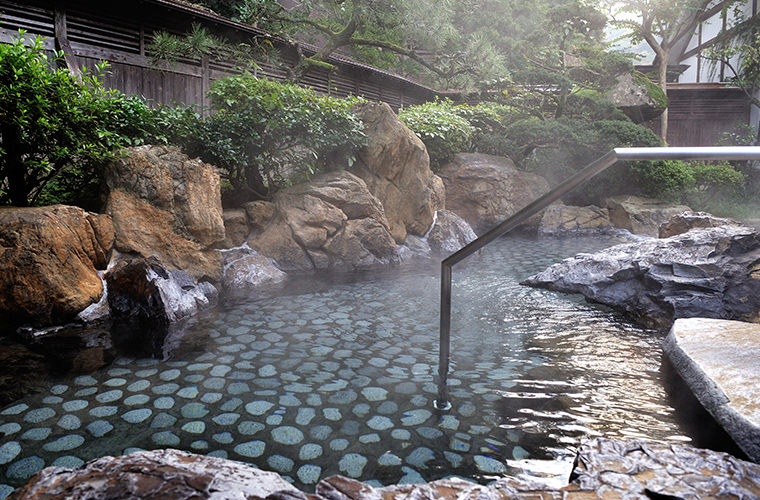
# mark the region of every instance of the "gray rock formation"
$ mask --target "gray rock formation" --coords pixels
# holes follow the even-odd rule
[[[673,445],[639,440],[623,441],[598,438],[582,442],[578,450],[574,468],[570,478],[572,484],[583,490],[596,492],[599,498],[630,499],[681,499],[698,500],[732,498],[751,499],[760,497],[760,465],[740,460],[728,454],[682,445]]]
[[[156,450],[134,453],[118,457],[104,457],[90,462],[78,470],[50,467],[40,472],[25,486],[12,493],[10,499],[87,499],[114,500],[118,498],[180,500],[193,499],[235,500],[242,499],[265,498],[277,492],[296,496],[300,492],[277,474],[260,470],[252,466],[234,461],[198,455],[176,450]]]
[[[622,195],[606,199],[610,220],[616,228],[623,229],[635,234],[658,237],[660,225],[669,221],[672,217],[685,211],[692,211],[689,207],[682,205],[674,205],[653,199],[627,195]]]
[[[249,229],[258,235],[266,227],[271,220],[274,214],[274,204],[268,201],[261,200],[245,203],[242,208],[245,210],[248,222]]]
[[[738,226],[722,226],[716,228],[696,229],[684,234],[665,239],[651,239],[634,243],[620,245],[592,254],[581,254],[554,265],[524,281],[523,284],[559,291],[581,293],[589,300],[601,303],[625,312],[647,326],[668,328],[676,318],[701,317],[732,319],[756,322],[760,320],[760,235],[754,229]]]
[[[624,73],[618,77],[616,83],[611,90],[607,93],[607,97],[624,113],[635,123],[642,123],[653,119],[661,115],[665,107],[662,102],[659,102],[650,95],[650,92],[646,84],[638,82],[631,73]]]
[[[613,229],[608,210],[593,205],[584,207],[561,205],[551,205],[545,210],[541,219],[538,230],[538,234],[553,235],[559,235],[571,233],[600,232],[604,232]]]
[[[518,171],[509,158],[473,153],[460,153],[439,172],[446,189],[446,208],[454,212],[465,220],[478,235],[489,230],[539,197],[549,191],[548,181],[535,174]],[[531,223],[537,224],[540,218],[535,218]]]
[[[760,386],[760,324],[701,318],[677,319],[663,343],[663,349],[675,368],[703,406],[727,432],[750,459],[760,463],[760,402],[757,397]]]
[[[106,281],[109,289],[108,300],[113,319],[122,321],[127,320],[150,326],[165,326],[191,316],[215,303],[218,293],[217,289],[211,284],[207,282],[196,283],[192,277],[182,271],[168,271],[155,259],[136,258],[131,260],[122,260],[106,273]]]
[[[325,269],[348,270],[398,262],[398,249],[390,233],[388,223],[381,204],[368,190],[364,181],[349,172],[335,172],[317,176],[309,182],[297,185],[276,193],[274,200],[274,215],[262,233],[253,235],[248,241],[248,245],[263,255],[275,260],[279,268],[285,271],[311,271]]]
[[[729,219],[716,217],[711,214],[704,212],[698,212],[686,211],[681,213],[674,215],[666,222],[660,225],[659,230],[659,238],[665,238],[684,233],[696,228],[700,228],[715,227],[727,225],[741,225],[740,223]]]
[[[223,251],[223,265],[222,292],[225,298],[236,299],[255,299],[270,296],[286,280],[287,275],[275,266],[273,259],[262,256],[252,249],[244,247]]]
[[[100,299],[103,293],[103,286],[96,269],[105,269],[113,244],[114,235],[110,217],[86,212],[78,207],[57,205],[46,207],[20,208],[7,207],[0,209],[0,323],[11,327],[26,323],[43,327],[73,320],[79,312]]]
[[[351,171],[365,181],[369,191],[382,203],[390,232],[397,243],[402,243],[408,234],[422,236],[432,224],[434,213],[443,208],[445,196],[441,180],[430,170],[428,153],[422,141],[398,118],[386,103],[363,102],[355,105],[354,110],[364,123],[368,143],[358,154],[358,158]]]
[[[104,457],[88,463],[76,470],[53,467],[46,468],[9,496],[9,500],[86,499],[113,500],[127,498],[174,500],[197,499],[231,500],[246,499],[289,500],[368,500],[451,499],[508,500],[562,499],[566,500],[671,498],[696,499],[736,498],[753,499],[760,495],[760,465],[745,462],[726,454],[690,447],[639,441],[624,442],[600,438],[583,442],[579,448],[570,484],[560,487],[547,486],[512,477],[503,477],[485,486],[454,477],[423,484],[403,484],[376,488],[356,480],[335,475],[319,482],[313,495],[300,492],[275,473],[263,471],[243,463],[174,450],[144,451],[118,457]]]
[[[225,209],[222,215],[225,231],[225,237],[221,242],[217,242],[215,246],[220,249],[232,248],[241,246],[247,240],[249,232],[248,218],[245,209]]]
[[[112,216],[115,234],[115,248],[122,252],[136,254],[143,257],[156,257],[162,265],[171,270],[183,270],[197,279],[206,278],[217,281],[221,275],[221,260],[217,250],[211,248],[226,237],[222,213],[219,173],[215,168],[196,159],[190,159],[176,148],[169,146],[140,146],[128,149],[106,169],[106,180],[109,190],[107,212]]]
[[[433,254],[444,258],[457,251],[464,246],[477,238],[475,233],[466,221],[453,212],[448,210],[442,210],[437,213],[436,221],[428,235],[427,242]]]

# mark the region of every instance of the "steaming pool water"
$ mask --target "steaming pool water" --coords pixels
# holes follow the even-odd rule
[[[282,474],[308,492],[319,479],[338,473],[376,484],[429,481],[452,475],[485,482],[504,474],[554,478],[564,483],[580,437],[646,438],[674,442],[690,441],[677,422],[662,383],[660,337],[636,327],[605,308],[583,302],[582,298],[519,286],[519,281],[564,257],[617,244],[620,239],[599,236],[562,239],[504,238],[454,270],[450,412],[437,413],[432,404],[437,392],[439,266],[431,263],[352,275],[294,280],[281,296],[222,308],[187,331],[170,360],[120,358],[96,374],[54,379],[42,393],[31,395],[0,410],[0,498],[47,465],[76,466],[99,456],[125,454],[137,449],[174,448],[247,462]]]

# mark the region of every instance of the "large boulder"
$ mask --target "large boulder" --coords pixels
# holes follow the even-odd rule
[[[272,202],[260,200],[250,202],[246,203],[241,207],[245,210],[248,222],[249,230],[258,234],[266,227],[271,220],[274,214],[274,205]]]
[[[170,270],[183,270],[197,279],[204,278],[218,280],[221,276],[221,257],[212,246],[226,238],[222,213],[219,172],[215,168],[196,159],[190,159],[173,146],[139,146],[127,149],[106,170],[106,180],[109,190],[107,212],[112,215],[116,241],[114,246],[121,252],[132,253],[145,257],[155,257]]]
[[[673,205],[659,200],[629,195],[622,195],[609,198],[606,201],[610,220],[616,228],[623,229],[635,234],[658,237],[660,225],[669,221],[672,217],[685,211],[691,211],[690,207],[683,205]]]
[[[616,440],[603,438],[582,441],[578,448],[573,470],[570,477],[571,483],[583,490],[597,492],[592,498],[617,499],[682,499],[697,500],[739,498],[747,499],[760,497],[760,465],[738,459],[730,454],[684,445],[671,444],[640,440]]]
[[[197,283],[185,272],[177,270],[168,271],[155,259],[136,258],[132,260],[121,260],[111,269],[105,275],[109,291],[108,299],[112,317],[116,320],[134,320],[147,325],[165,325],[193,315],[212,304],[217,296],[217,289],[208,282]]]
[[[263,255],[275,259],[279,268],[285,271],[310,271],[324,269],[348,270],[398,261],[398,249],[390,233],[388,223],[381,204],[368,190],[366,184],[359,177],[347,172],[334,172],[315,177],[312,181],[294,186],[277,193],[274,200],[274,216],[261,234],[254,234],[248,241],[249,246]]]
[[[276,473],[263,471],[253,466],[230,460],[191,454],[183,451],[169,449],[139,452],[117,457],[106,456],[90,462],[79,469],[66,469],[59,467],[50,467],[37,474],[27,485],[14,491],[9,498],[14,499],[36,499],[69,498],[111,500],[128,498],[177,500],[186,499],[263,499],[277,492],[297,494],[298,490]]]
[[[696,212],[686,211],[673,216],[666,222],[660,225],[659,230],[659,238],[666,238],[687,232],[692,229],[699,228],[716,227],[726,225],[740,225],[740,223],[729,219],[716,217],[711,214],[704,212]]]
[[[565,292],[579,292],[589,300],[601,303],[625,312],[647,326],[668,328],[676,318],[702,317],[760,322],[760,234],[751,228],[736,226],[723,226],[714,228],[697,229],[667,239],[648,239],[634,243],[618,245],[593,254],[581,254],[554,265],[524,281],[523,284]]]
[[[5,327],[26,323],[41,326],[63,323],[73,319],[79,312],[100,299],[103,293],[103,285],[95,269],[105,269],[114,239],[110,217],[89,213],[77,207],[56,205],[47,207],[26,208],[0,207],[0,321]]]
[[[264,256],[249,248],[244,246],[223,252],[223,259],[224,265],[222,283],[222,292],[226,298],[251,300],[269,296],[277,290],[287,279],[287,275],[276,266],[273,260]]]
[[[407,233],[419,236],[424,235],[432,225],[435,212],[444,207],[445,195],[439,178],[430,170],[428,153],[422,141],[399,119],[388,105],[383,103],[363,102],[353,108],[365,125],[364,131],[368,140],[367,146],[360,150],[352,172],[364,180],[369,190],[381,203],[384,209],[390,231],[396,242],[401,243],[405,240]]]
[[[621,441],[598,438],[583,441],[578,449],[569,485],[549,485],[507,475],[483,485],[457,477],[450,477],[423,484],[402,484],[379,487],[338,475],[319,480],[312,493],[301,492],[276,473],[263,471],[246,463],[174,450],[140,451],[117,457],[103,457],[87,463],[78,469],[49,467],[39,472],[24,486],[11,493],[8,500],[87,499],[112,500],[130,498],[176,500],[192,499],[343,500],[469,499],[496,500],[563,499],[567,500],[660,498],[677,499],[757,498],[760,491],[760,465],[740,460],[728,454],[681,445],[673,445],[644,441]]]
[[[539,234],[555,235],[560,234],[592,232],[603,232],[608,231],[613,228],[607,209],[598,207],[593,205],[583,207],[562,205],[553,205],[546,208],[543,214],[538,230]]]
[[[184,332],[183,327],[193,316],[215,304],[218,297],[218,291],[211,283],[204,281],[198,283],[187,273],[177,270],[167,270],[154,258],[138,258],[120,260],[105,275],[108,291],[108,299],[112,320],[111,337],[114,345],[119,351],[136,356],[148,356],[166,359],[178,346]]]
[[[427,241],[430,248],[433,254],[444,258],[457,251],[477,238],[475,233],[467,222],[452,211],[446,210],[437,211],[436,221],[429,233]]]
[[[248,224],[248,218],[245,209],[227,209],[223,211],[223,219],[225,230],[225,239],[216,244],[217,248],[224,249],[241,246],[248,238],[250,231]]]
[[[659,89],[655,87],[653,83],[648,83],[643,80],[639,80],[631,73],[625,73],[617,77],[615,85],[607,92],[607,98],[612,102],[635,123],[642,123],[653,119],[661,115],[667,105],[667,100]],[[658,99],[657,95],[662,96]]]
[[[460,153],[439,172],[446,189],[446,208],[456,213],[469,223],[476,233],[482,234],[500,223],[539,197],[549,191],[549,185],[546,180],[535,174],[518,171],[510,158],[474,153]]]

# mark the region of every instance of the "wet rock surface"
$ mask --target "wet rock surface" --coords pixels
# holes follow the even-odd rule
[[[254,299],[269,296],[277,291],[278,285],[283,283],[288,278],[286,274],[276,267],[273,260],[263,256],[250,248],[244,247],[223,252],[223,258],[224,266],[222,282],[222,292],[225,298],[236,299]]]
[[[525,280],[523,284],[559,291],[581,293],[589,300],[601,303],[625,312],[646,326],[668,328],[676,318],[701,317],[731,319],[755,322],[760,319],[760,235],[754,229],[738,226],[722,226],[716,228],[698,229],[670,238],[649,240],[616,246],[594,254],[580,254],[557,264]]]
[[[481,234],[492,228],[548,191],[550,186],[546,180],[536,174],[518,171],[509,158],[473,153],[460,153],[447,165],[443,167],[439,173],[446,188],[446,208],[454,212],[467,221],[476,233]],[[533,221],[537,224],[539,219]]]
[[[738,445],[752,460],[760,462],[760,404],[757,400],[757,395],[760,390],[760,325],[742,322],[701,318],[677,319],[663,343],[663,349],[675,368],[703,406],[728,433]]]
[[[583,443],[579,448],[570,484],[563,487],[549,487],[516,478],[500,478],[486,487],[457,478],[444,479],[425,484],[406,484],[379,488],[342,476],[333,476],[319,482],[313,495],[299,491],[275,473],[263,471],[243,463],[173,450],[158,450],[117,457],[105,457],[88,463],[78,470],[53,467],[41,471],[24,486],[11,494],[10,499],[98,498],[104,500],[128,498],[180,500],[190,498],[213,498],[217,499],[256,498],[275,500],[399,500],[413,498],[436,499],[476,498],[486,500],[533,499],[635,499],[668,498],[678,499],[757,498],[760,494],[760,466],[739,460],[729,455],[690,447],[641,441],[618,441],[600,438]]]
[[[366,125],[364,131],[368,138],[368,145],[358,152],[358,160],[351,171],[365,181],[369,190],[382,204],[391,234],[398,244],[405,240],[407,233],[422,236],[432,224],[434,213],[444,207],[444,195],[442,181],[430,170],[428,153],[422,141],[401,121],[386,103],[363,102],[356,105],[353,109]]]
[[[215,245],[219,248],[228,248],[237,247],[243,244],[247,240],[249,233],[248,218],[245,209],[228,209],[223,211],[223,218],[225,229],[225,239]]]
[[[217,280],[221,277],[221,258],[212,247],[226,237],[222,212],[219,173],[215,168],[196,159],[190,159],[176,148],[168,146],[140,146],[126,149],[124,155],[113,162],[108,168],[106,181],[110,191],[106,211],[112,215],[116,241],[114,246],[121,252],[132,253],[145,257],[156,257],[162,265],[172,270],[183,270],[197,279],[206,278]]]
[[[619,441],[601,438],[585,442],[580,446],[570,481],[582,489],[594,491],[602,498],[641,499],[714,499],[723,498],[752,499],[760,497],[760,465],[740,460],[728,454],[686,446],[672,445],[643,441]]]
[[[613,226],[610,220],[608,209],[591,205],[583,207],[562,205],[553,205],[548,207],[544,212],[538,230],[538,234],[551,235],[559,235],[582,232],[602,232],[612,230]]]
[[[645,235],[655,237],[659,236],[659,229],[660,225],[667,222],[674,216],[691,209],[684,205],[674,205],[654,199],[626,195],[608,198],[605,203],[609,211],[609,219],[616,228],[626,230],[634,234]]]
[[[365,183],[359,177],[347,172],[336,172],[315,177],[310,182],[297,185],[279,192],[275,197],[273,218],[261,234],[252,236],[248,241],[249,245],[260,253],[275,260],[283,271],[311,271],[325,269],[349,270],[380,265],[398,261],[398,250],[389,230],[388,222],[380,202],[369,192]]]
[[[673,216],[666,222],[660,226],[658,236],[661,238],[666,238],[687,232],[692,229],[699,228],[717,227],[727,225],[741,225],[740,223],[730,219],[717,217],[705,212],[698,212],[686,211]]]
[[[155,259],[120,260],[105,276],[110,291],[108,299],[113,320],[129,320],[145,326],[164,326],[195,314],[199,311],[215,303],[218,293],[215,287],[207,282],[196,283],[189,275],[181,271],[168,271]]]
[[[79,312],[100,299],[104,289],[96,270],[105,267],[113,242],[113,233],[110,217],[89,213],[77,207],[55,205],[47,207],[21,208],[0,208],[0,320],[5,327],[28,323],[40,326],[59,324],[73,319]]]
[[[257,201],[249,202],[244,204],[243,208],[246,212],[247,217],[250,230],[260,234],[273,217],[274,213],[274,203],[267,201],[259,200]]]
[[[437,213],[436,221],[429,233],[427,241],[433,255],[445,258],[477,238],[475,233],[467,222],[452,211],[446,210],[442,210]]]
[[[106,500],[121,498],[162,499],[172,500],[208,498],[221,499],[265,498],[276,492],[293,495],[297,498],[303,498],[295,488],[275,473],[263,471],[242,463],[210,457],[206,457],[176,450],[158,450],[150,452],[142,452],[120,457],[104,457],[89,463],[81,469],[75,470],[53,467],[44,470],[25,486],[11,494],[10,499],[42,499],[65,498],[76,499],[95,498]]]

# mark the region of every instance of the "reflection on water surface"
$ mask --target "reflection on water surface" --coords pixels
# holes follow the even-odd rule
[[[437,265],[411,265],[396,269],[349,276],[295,280],[281,297],[227,307],[189,330],[171,359],[163,361],[122,357],[97,374],[53,380],[45,392],[12,404],[0,413],[0,481],[7,492],[45,465],[75,466],[93,458],[141,449],[172,447],[249,462],[290,478],[307,490],[319,479],[338,473],[381,484],[431,480],[455,474],[482,482],[500,474],[530,474],[564,479],[577,444],[582,435],[684,441],[661,383],[659,338],[624,321],[610,310],[585,303],[580,298],[519,286],[519,281],[564,257],[614,244],[614,238],[528,239],[515,237],[500,241],[454,270],[451,412],[439,414],[431,406],[436,393],[439,280]]]

